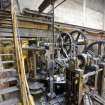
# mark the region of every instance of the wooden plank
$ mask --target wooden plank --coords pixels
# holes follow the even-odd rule
[[[5,72],[9,72],[13,71],[12,72],[17,70],[13,68],[12,68],[8,69],[6,69],[0,70],[0,73],[3,72],[1,73]]]
[[[0,54],[0,56],[13,56],[15,54]]]
[[[18,102],[19,104],[19,99],[18,98],[14,98],[12,99],[11,99],[1,102],[0,105],[17,105]]]
[[[14,63],[16,61],[0,61],[0,64],[4,63],[2,64],[10,63]]]
[[[10,77],[12,78],[8,78],[0,79],[0,83],[4,83],[13,81],[17,81],[17,78],[15,77]]]
[[[6,94],[18,91],[19,89],[15,86],[13,87],[11,87],[3,89],[0,90],[0,95]]]
[[[48,29],[48,25],[44,24],[41,24],[30,22],[18,21],[18,27],[21,28],[36,29],[42,29],[47,30]]]

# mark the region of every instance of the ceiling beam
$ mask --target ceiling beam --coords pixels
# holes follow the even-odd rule
[[[41,4],[38,9],[39,9],[39,12],[43,12],[48,6],[56,1],[57,0],[44,0]]]

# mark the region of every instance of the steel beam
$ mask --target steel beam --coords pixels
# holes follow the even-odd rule
[[[43,12],[48,6],[56,1],[57,0],[44,0],[40,6],[39,7],[39,12]]]
[[[44,13],[40,13],[37,11],[31,10],[27,8],[26,7],[23,11],[24,14],[29,14],[37,16],[47,17],[48,18],[52,18],[52,15],[50,14]]]

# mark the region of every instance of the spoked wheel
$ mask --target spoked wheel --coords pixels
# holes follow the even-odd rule
[[[87,39],[86,36],[80,31],[76,30],[71,32],[70,33],[70,34],[73,39],[74,44],[78,46],[76,47],[78,47],[80,52],[82,52],[86,47],[87,43]]]
[[[105,41],[98,41],[96,42],[95,42],[89,45],[84,51],[85,52],[87,52],[93,56],[101,58],[101,60],[105,61]]]
[[[71,41],[72,43],[71,38],[69,34],[70,33],[61,32],[57,42],[58,42],[58,47],[60,48],[60,52],[63,57],[67,58],[69,56],[71,49]]]

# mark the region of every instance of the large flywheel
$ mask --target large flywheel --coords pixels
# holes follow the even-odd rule
[[[84,52],[88,52],[90,54],[94,57],[98,57],[102,60],[105,61],[105,41],[99,41],[95,42],[89,45],[84,51]]]
[[[70,34],[73,40],[73,43],[78,47],[80,52],[81,52],[86,48],[87,44],[87,39],[83,32],[79,31],[80,30],[77,30],[70,32]]]

